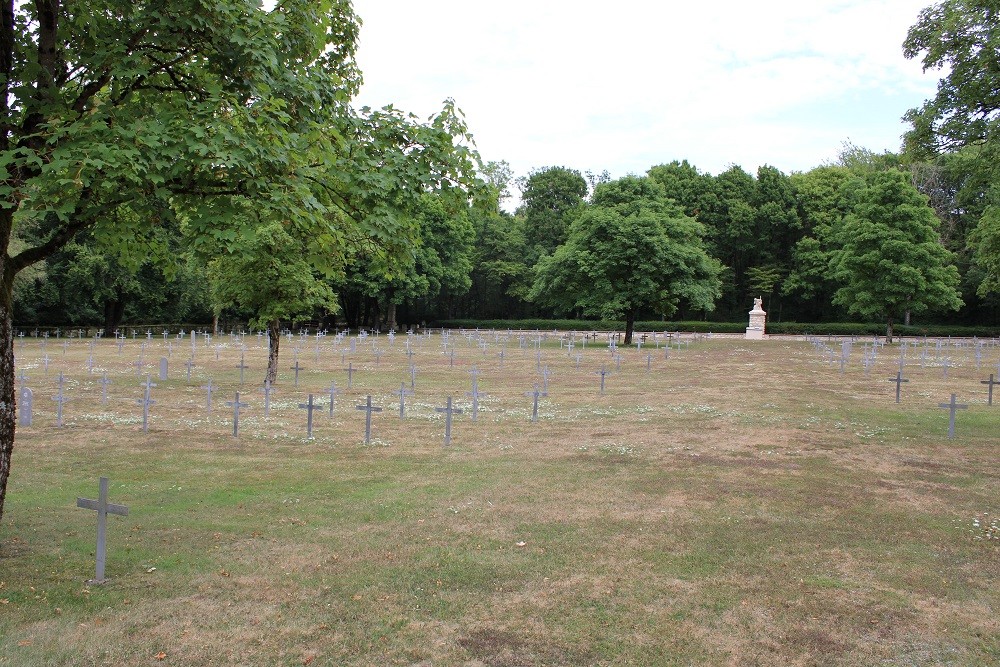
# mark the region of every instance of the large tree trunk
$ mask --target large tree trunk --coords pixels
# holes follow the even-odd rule
[[[625,334],[624,345],[630,345],[632,341],[633,333],[635,322],[635,312],[629,312],[626,317],[626,325]]]
[[[276,381],[280,339],[280,322],[277,318],[268,323],[268,337],[269,341],[268,360],[268,366],[265,380],[270,382],[273,385]]]
[[[886,343],[890,345],[893,341],[893,320],[892,316],[887,317]]]
[[[120,296],[113,300],[106,300],[104,306],[104,336],[110,338],[119,327],[123,318],[125,305],[124,298]]]
[[[3,278],[0,282],[0,526],[2,526],[3,511],[13,451],[15,431],[15,374],[13,350],[12,311],[12,293],[13,275],[8,276],[6,271],[0,271]]]

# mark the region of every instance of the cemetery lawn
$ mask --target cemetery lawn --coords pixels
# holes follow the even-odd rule
[[[399,386],[411,384],[404,335],[389,340],[360,340],[353,355],[331,337],[282,343],[279,378],[266,419],[260,387],[267,355],[257,338],[246,337],[246,385],[239,384],[240,345],[227,336],[196,347],[190,383],[185,376],[191,341],[171,339],[169,380],[153,382],[148,433],[143,433],[137,360],[140,340],[97,342],[93,374],[87,370],[88,342],[26,339],[14,351],[34,393],[34,424],[19,428],[0,542],[0,666],[103,665],[745,665],[994,665],[1000,662],[1000,532],[988,528],[1000,515],[1000,405],[987,406],[986,378],[997,371],[1000,348],[984,346],[979,370],[970,347],[907,351],[901,403],[894,402],[899,346],[884,347],[868,374],[861,365],[863,342],[856,342],[844,372],[808,341],[705,338],[671,350],[622,348],[620,370],[604,343],[567,352],[553,335],[540,344],[541,362],[552,374],[532,423],[532,386],[544,384],[533,343],[484,335],[483,344],[454,332],[454,362],[444,353],[440,335],[414,341],[415,391],[399,418]],[[76,507],[76,497],[96,498],[100,476],[111,478],[109,501],[129,506],[129,516],[108,516],[107,584],[94,586],[96,512]],[[306,439],[306,394],[328,407],[331,380],[338,386],[334,415],[327,407],[314,413],[314,439]],[[443,448],[445,416],[437,411],[451,394],[464,413],[454,417],[451,447]],[[372,415],[372,442],[364,444],[365,414],[355,408],[369,393],[383,412]],[[471,421],[470,369],[479,368],[479,418]],[[56,427],[56,376],[67,378],[62,428]],[[950,394],[969,408],[956,413],[955,439],[947,438]],[[167,355],[166,342],[155,337],[144,352],[146,362]],[[231,402],[237,389],[245,403],[234,439]],[[219,388],[208,413],[204,386],[210,376]],[[105,371],[113,382],[102,406],[100,378]],[[294,348],[303,371],[293,387]],[[612,372],[599,393],[601,365]],[[347,389],[347,362],[358,371]]]

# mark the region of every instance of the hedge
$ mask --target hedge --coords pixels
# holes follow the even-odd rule
[[[624,331],[625,325],[624,321],[604,320],[551,320],[547,319],[491,320],[454,319],[433,322],[431,326],[454,329],[569,331]],[[767,334],[787,335],[884,336],[886,327],[884,323],[813,323],[779,322],[767,324]],[[746,327],[746,322],[665,321],[636,321],[634,331],[641,332],[655,331],[744,334]],[[987,338],[1000,337],[1000,327],[943,325],[910,326],[895,325],[893,335],[911,337],[974,337]]]

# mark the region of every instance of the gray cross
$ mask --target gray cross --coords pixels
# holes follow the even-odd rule
[[[543,391],[545,395],[547,395],[548,387],[548,382],[551,374],[547,365],[542,369],[543,383]]]
[[[264,394],[264,414],[265,418],[269,417],[270,406],[271,398],[271,390],[272,392],[271,384],[269,379],[265,379],[264,384],[263,390]]]
[[[208,384],[200,387],[207,390],[207,404],[206,402],[207,411],[210,413],[212,409],[212,392],[214,388],[212,382],[212,378],[208,378]]]
[[[308,394],[308,402],[303,404],[299,403],[299,408],[307,410],[307,438],[312,439],[313,419],[313,412],[318,409],[322,409],[323,405],[314,403],[314,398],[313,394]]]
[[[948,437],[950,439],[954,438],[954,434],[956,410],[963,410],[968,408],[968,404],[956,404],[956,394],[952,393],[949,403],[939,403],[939,407],[951,410],[950,411]]]
[[[416,366],[411,363],[409,368],[411,381],[410,386],[411,390],[415,390],[415,379],[417,372]]]
[[[299,364],[296,358],[294,366],[289,368],[294,371],[294,386],[298,386],[298,380],[299,372],[303,369]]]
[[[450,364],[449,362],[449,367],[453,367],[454,363],[455,353],[455,349],[453,346],[450,350],[449,356]]]
[[[369,444],[371,439],[371,420],[373,412],[381,412],[383,408],[372,406],[372,399],[371,395],[367,395],[366,405],[357,405],[355,409],[359,410],[366,411],[366,419],[365,444]]]
[[[146,364],[140,355],[140,358],[131,365],[137,366],[136,367],[137,376],[141,376],[141,372],[143,368]]]
[[[472,408],[471,417],[472,421],[476,421],[479,409],[479,403],[478,405],[479,398],[488,396],[488,394],[479,391],[477,383],[474,380],[472,392],[466,392],[472,399]]]
[[[447,399],[447,406],[434,408],[436,412],[442,413],[446,413],[446,423],[444,441],[444,446],[449,446],[451,441],[451,434],[452,418],[453,414],[460,414],[464,411],[453,407],[452,398],[450,395]]]
[[[22,368],[18,376],[18,379],[19,383],[23,385],[30,378],[26,375],[26,371]]]
[[[149,407],[157,402],[151,399],[151,388],[157,386],[151,382],[147,375],[147,380],[144,384],[145,388],[143,399],[136,399],[137,403],[143,406],[143,432],[148,433],[148,427]]]
[[[88,356],[87,361],[87,365],[88,373],[93,373],[94,362],[94,358],[92,353]]]
[[[988,381],[980,381],[981,384],[988,384],[988,406],[992,406],[993,388],[995,385],[1000,384],[1000,381],[994,381],[994,374],[991,374]]]
[[[106,582],[105,576],[106,552],[106,532],[107,514],[113,514],[127,517],[129,508],[123,505],[108,503],[108,478],[100,476],[99,485],[99,500],[88,499],[77,497],[77,507],[98,511],[97,541],[96,550],[96,577],[86,583],[90,584],[102,584]]]
[[[243,352],[241,352],[241,356],[240,363],[237,367],[240,372],[240,384],[244,384],[244,373],[247,368],[249,368],[244,362],[245,357]]]
[[[240,401],[240,394],[237,390],[235,394],[235,400],[231,402],[227,402],[224,404],[228,407],[233,407],[234,412],[233,417],[233,436],[238,438],[240,407],[248,407],[249,404]]]
[[[414,395],[414,392],[405,388],[405,383],[401,383],[400,389],[396,392],[400,398],[400,408],[399,413],[401,419],[405,419],[405,396],[410,395],[410,396]]]
[[[901,383],[909,382],[909,379],[902,379],[902,371],[898,371],[896,378],[889,378],[888,381],[896,383],[895,400],[896,404],[900,402],[900,391]]]
[[[108,377],[106,371],[100,381],[99,381],[102,385],[102,404],[107,404],[107,388],[109,384],[112,384],[112,382]]]
[[[530,392],[525,392],[525,396],[533,396],[533,402],[532,415],[531,422],[537,422],[538,418],[538,402],[540,396],[547,396],[547,393],[540,391],[537,382],[534,386],[534,390]]]
[[[43,359],[44,369],[44,370],[47,375],[50,361],[51,361],[49,357],[46,352],[46,354]]]
[[[950,366],[950,358],[946,358],[942,360],[943,370],[943,376],[946,380],[948,376],[948,370]]]
[[[194,364],[193,360],[193,356],[185,362],[186,372],[186,380],[189,384],[191,380],[191,371]]]
[[[352,388],[353,379],[353,375],[356,371],[353,368],[353,364],[349,362],[348,368],[343,370],[346,370],[348,375],[348,389]]]
[[[330,386],[327,391],[330,398],[329,414],[331,418],[334,414],[335,406],[335,401],[337,390],[335,383],[332,381]]]
[[[377,348],[375,348],[373,352],[376,360],[376,366],[377,368],[380,364],[380,360],[384,353],[381,349]]]
[[[600,393],[603,394],[605,390],[605,380],[606,376],[610,375],[611,373],[607,371],[603,365],[601,371],[594,373],[601,376]]]
[[[56,396],[51,399],[57,402],[57,420],[56,424],[58,428],[63,426],[62,414],[63,412],[63,406],[69,399],[65,395],[61,386]]]
[[[651,369],[652,353],[647,352],[646,367],[647,374]]]

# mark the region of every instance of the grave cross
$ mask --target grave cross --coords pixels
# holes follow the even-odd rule
[[[148,427],[149,407],[157,402],[151,399],[151,388],[158,386],[151,382],[151,378],[147,374],[147,378],[145,382],[140,385],[144,387],[144,397],[141,399],[136,399],[137,403],[143,406],[143,432],[148,433]]]
[[[240,363],[237,367],[240,372],[240,384],[242,385],[244,382],[244,373],[247,368],[249,368],[244,362],[245,357],[243,352],[241,352],[241,356]]]
[[[474,381],[472,391],[465,393],[472,398],[472,408],[471,417],[472,421],[476,421],[479,409],[479,398],[488,396],[488,394],[478,391],[478,384]]]
[[[382,407],[374,407],[372,404],[372,399],[371,395],[367,395],[366,405],[357,405],[355,409],[361,410],[366,412],[365,444],[369,444],[371,439],[371,420],[373,412],[382,412]]]
[[[335,401],[337,390],[335,383],[332,381],[330,386],[327,391],[330,399],[329,411],[329,415],[331,418],[334,414],[335,406]]]
[[[410,396],[415,395],[413,391],[405,388],[405,383],[401,383],[400,389],[396,392],[400,398],[400,410],[399,408],[400,419],[405,419],[405,396]]]
[[[299,373],[302,368],[299,364],[296,358],[294,366],[290,367],[294,372],[294,385],[292,385],[297,387],[298,383],[298,379]]]
[[[646,364],[646,368],[647,374],[651,369],[652,353],[647,352]]]
[[[43,359],[44,369],[45,373],[47,374],[48,372],[49,364],[51,360],[48,355],[47,352]]]
[[[322,409],[323,405],[314,403],[314,398],[313,394],[308,394],[308,403],[300,403],[299,408],[307,410],[307,438],[312,440],[313,418],[313,412],[318,409]]]
[[[956,394],[952,393],[949,403],[939,403],[939,407],[950,410],[948,437],[950,439],[954,438],[955,420],[957,410],[963,410],[968,409],[968,404],[956,404]]]
[[[992,406],[993,388],[994,386],[1000,384],[1000,381],[994,381],[994,374],[991,374],[988,381],[980,381],[981,384],[988,384],[988,406]]]
[[[271,398],[271,383],[269,379],[265,379],[264,384],[263,390],[264,394],[264,414],[265,418],[269,417],[270,406]]]
[[[601,371],[594,373],[601,376],[600,393],[603,394],[605,390],[605,382],[606,376],[610,375],[611,373],[607,371],[603,365]]]
[[[191,379],[191,371],[194,364],[193,359],[193,355],[185,362],[186,372],[186,382],[190,383]]]
[[[451,441],[451,434],[452,418],[453,414],[460,414],[464,411],[453,407],[452,398],[450,395],[447,399],[447,407],[436,407],[434,411],[441,413],[445,413],[446,417],[446,421],[444,441],[444,446],[449,446]]]
[[[230,402],[228,401],[224,404],[228,407],[233,407],[234,412],[233,417],[233,437],[238,437],[240,408],[243,407],[248,407],[249,404],[240,401],[240,394],[237,390],[235,394],[235,400]]]
[[[112,384],[112,382],[108,377],[106,371],[99,382],[102,384],[102,404],[107,404],[107,388],[109,384]]]
[[[106,582],[105,576],[106,552],[106,534],[107,514],[113,514],[127,517],[129,508],[124,505],[108,503],[108,492],[109,480],[105,477],[100,477],[99,484],[99,496],[97,500],[77,497],[77,507],[98,511],[97,541],[96,548],[96,577],[86,583],[91,584],[102,584]]]
[[[59,392],[51,399],[57,402],[57,419],[56,426],[61,428],[63,425],[62,415],[63,411],[63,406],[69,399],[65,395],[61,386],[60,385]]]
[[[141,372],[143,368],[146,364],[140,355],[140,358],[132,364],[136,367],[137,376],[141,376]]]
[[[18,376],[18,380],[21,385],[22,385],[30,378],[26,375],[26,371],[22,368]]]
[[[942,362],[943,368],[943,376],[946,380],[948,376],[948,370],[951,364],[950,358],[944,358]]]
[[[210,413],[212,409],[212,392],[214,388],[212,382],[212,378],[208,378],[208,384],[200,387],[207,390],[207,404],[206,402],[207,411]]]
[[[531,422],[537,422],[538,418],[538,402],[540,396],[547,396],[547,393],[540,391],[537,382],[534,386],[534,390],[530,392],[525,392],[525,396],[533,396],[533,402],[532,415]]]
[[[353,374],[357,371],[353,367],[353,363],[349,363],[348,368],[343,370],[346,370],[348,375],[348,389],[352,388],[353,378]]]
[[[547,396],[548,388],[548,381],[552,374],[549,369],[547,365],[542,369],[543,385],[543,393]]]
[[[415,378],[418,371],[417,370],[414,364],[411,363],[409,368],[411,381],[410,386],[411,390],[415,390]]]
[[[889,378],[888,381],[896,383],[895,398],[895,402],[898,403],[900,402],[900,393],[901,383],[909,382],[909,380],[902,378],[902,371],[898,371],[895,378]]]

